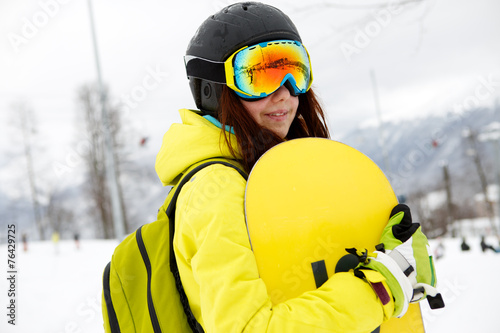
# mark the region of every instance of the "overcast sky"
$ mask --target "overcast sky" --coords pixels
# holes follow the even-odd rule
[[[285,1],[267,1],[286,12],[296,24],[311,55],[315,80],[313,86],[323,101],[334,137],[347,132],[355,126],[377,118],[370,72],[375,73],[383,119],[390,119],[455,110],[464,103],[491,105],[500,92],[500,0],[437,0],[405,1],[405,5],[383,5],[385,0]],[[97,79],[91,38],[87,0],[64,0],[10,1],[0,0],[0,132],[2,136],[0,150],[16,141],[9,129],[12,103],[22,100],[28,103],[33,110],[43,142],[56,160],[63,158],[74,142],[76,112],[76,92],[78,87]],[[183,57],[187,44],[201,22],[211,14],[233,2],[222,0],[170,1],[94,0],[93,4],[103,78],[110,87],[112,99],[125,105],[125,120],[138,136],[150,136],[152,145],[158,148],[163,134],[172,122],[179,120],[177,109],[194,107],[184,69]]]

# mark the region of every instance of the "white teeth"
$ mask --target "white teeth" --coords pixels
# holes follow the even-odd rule
[[[286,114],[285,112],[280,112],[282,113],[275,113],[269,114],[272,116],[282,116]]]

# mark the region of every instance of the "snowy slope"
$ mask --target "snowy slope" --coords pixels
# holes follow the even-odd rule
[[[17,325],[13,327],[7,323],[5,306],[8,302],[6,293],[7,289],[6,279],[2,278],[0,285],[0,299],[2,311],[0,326],[0,332],[53,333],[102,332],[102,317],[100,305],[101,285],[101,277],[103,269],[110,259],[112,252],[117,243],[113,241],[82,241],[80,250],[76,250],[75,243],[68,241],[61,241],[59,245],[58,254],[52,242],[44,242],[29,244],[28,252],[23,252],[19,243],[18,248],[18,283],[17,287],[19,295],[17,299],[18,309]],[[1,245],[1,253],[7,255],[6,245]],[[7,271],[5,266],[7,260],[2,264],[3,272]]]
[[[500,293],[500,285],[498,279],[500,272],[500,253],[482,252],[479,245],[480,239],[475,237],[468,240],[471,250],[470,252],[460,252],[461,239],[448,239],[444,241],[445,249],[445,256],[441,259],[436,261],[436,267],[440,290],[444,297],[446,304],[446,308],[441,310],[430,310],[426,303],[422,308],[428,333],[451,332],[468,332],[495,333],[500,332],[500,319],[497,300]],[[493,238],[487,239],[489,243],[496,246],[497,242]],[[436,245],[436,241],[431,241],[432,245]]]
[[[51,242],[34,243],[29,245],[29,250],[25,253],[18,247],[18,314],[16,327],[7,324],[6,314],[7,294],[6,278],[0,279],[0,303],[4,313],[0,322],[0,332],[11,333],[57,333],[68,332],[89,333],[102,332],[102,321],[100,303],[102,271],[116,245],[115,241],[83,241],[80,250],[76,250],[74,242],[64,241],[59,244],[58,254]],[[422,307],[425,319],[427,333],[460,332],[496,333],[500,331],[497,299],[500,294],[500,285],[497,280],[500,275],[500,254],[480,252],[479,238],[470,238],[471,252],[465,253],[459,250],[460,239],[444,239],[445,251],[444,257],[436,261],[440,289],[445,299],[446,309],[430,311],[425,301]],[[1,245],[0,250],[1,255],[7,255],[6,245]],[[6,273],[6,259],[1,266]],[[437,241],[432,241],[431,246],[435,247]]]

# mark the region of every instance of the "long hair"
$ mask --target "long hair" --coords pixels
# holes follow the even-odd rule
[[[219,103],[219,118],[223,129],[227,126],[232,126],[237,141],[238,147],[233,147],[227,131],[223,131],[226,142],[233,156],[241,161],[246,171],[249,172],[258,159],[269,149],[279,143],[292,139],[306,137],[315,137],[328,138],[330,137],[323,110],[312,89],[303,94],[299,94],[299,103],[295,119],[293,120],[286,138],[283,139],[270,130],[259,125],[245,108],[240,99],[231,89],[224,85]]]

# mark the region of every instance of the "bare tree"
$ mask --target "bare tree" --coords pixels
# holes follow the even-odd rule
[[[86,85],[81,87],[78,93],[79,102],[81,111],[84,118],[83,123],[85,136],[88,148],[83,158],[87,166],[88,175],[87,191],[92,201],[93,205],[97,229],[104,238],[113,238],[115,234],[113,222],[111,200],[108,185],[106,179],[106,172],[104,138],[104,134],[102,130],[102,115],[100,105],[100,94],[96,87],[91,85]],[[111,132],[112,136],[117,170],[114,171],[119,175],[118,167],[120,158],[118,151],[117,137],[120,129],[120,121],[118,108],[108,105]],[[125,206],[123,203],[123,194],[120,186],[119,191],[119,195],[122,205],[122,213],[126,222]]]
[[[477,173],[480,181],[481,189],[483,194],[487,212],[488,217],[490,221],[493,231],[498,238],[500,235],[494,220],[494,208],[493,203],[490,199],[488,195],[488,182],[481,158],[479,152],[477,138],[477,133],[471,129],[467,129],[463,133],[464,137],[468,139],[470,146],[468,153],[472,158],[474,162]]]
[[[455,220],[455,212],[452,195],[449,169],[446,161],[442,166],[443,170],[443,177],[446,195],[446,225],[451,227]],[[452,232],[452,237],[456,237],[456,231],[453,227]],[[461,230],[457,232],[463,237]]]
[[[64,207],[63,203],[63,199],[57,192],[53,191],[49,193],[49,198],[46,211],[46,216],[49,221],[53,231],[60,233],[68,229],[74,232],[75,228],[73,224],[74,220],[73,212],[65,207]]]
[[[27,167],[27,172],[31,195],[35,225],[38,231],[39,236],[41,240],[45,240],[44,227],[41,214],[40,205],[38,197],[37,184],[37,178],[34,170],[33,143],[32,137],[35,132],[36,134],[36,129],[32,111],[26,102],[20,101],[13,105],[12,108],[15,118],[15,126],[21,129],[21,133],[23,142],[23,150]]]
[[[414,220],[420,222],[427,235],[432,238],[442,236],[447,230],[447,222],[446,215],[442,207],[431,208],[431,205],[428,198],[429,192],[422,190],[416,190],[408,196],[408,202],[413,212]]]

